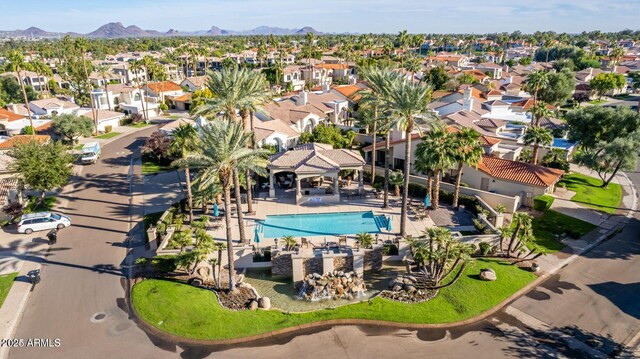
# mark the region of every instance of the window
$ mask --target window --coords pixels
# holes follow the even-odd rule
[[[291,80],[291,76],[289,75],[286,76],[286,81],[290,81]]]
[[[100,104],[102,105],[106,105],[107,103],[106,98],[104,97],[100,97],[99,100],[100,100]]]
[[[119,105],[119,101],[118,97],[115,97],[114,100],[114,105],[117,105],[115,106]]]
[[[141,97],[139,93],[136,93],[134,96],[134,101],[140,101],[141,99]]]

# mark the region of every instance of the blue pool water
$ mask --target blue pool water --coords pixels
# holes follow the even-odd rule
[[[559,138],[554,138],[553,140],[552,147],[555,148],[568,149],[574,146],[576,144],[565,139]]]
[[[296,237],[307,236],[316,236],[331,235],[336,236],[354,234],[362,232],[377,233],[381,233],[381,228],[385,228],[386,224],[385,216],[381,215],[375,215],[370,211],[365,212],[345,212],[313,214],[283,215],[275,215],[267,216],[265,220],[260,222],[260,229],[264,238],[279,238],[289,235]]]

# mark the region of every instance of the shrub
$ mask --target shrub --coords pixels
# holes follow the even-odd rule
[[[481,242],[479,245],[481,255],[485,256],[488,255],[491,250],[492,247],[490,243],[486,242]]]
[[[109,133],[112,132],[113,128],[114,127],[110,125],[106,125],[105,128],[105,133]]]
[[[409,183],[409,195],[413,197],[423,197],[427,194],[427,190],[425,186],[421,185],[422,184]]]
[[[13,221],[20,217],[24,212],[24,207],[21,203],[15,202],[11,202],[1,208],[3,212],[11,217],[11,221]]]
[[[253,258],[253,262],[264,262],[262,254],[259,252],[255,252]]]
[[[163,103],[162,102],[159,106],[159,107],[162,112],[166,112],[169,108],[167,104]]]
[[[500,204],[496,205],[496,212],[499,214],[504,214],[506,212],[506,208],[503,204],[499,203]]]
[[[399,251],[397,246],[394,244],[384,244],[383,247],[383,254],[391,256],[398,255]]]
[[[167,224],[163,222],[158,222],[156,227],[158,235],[162,236],[166,235],[167,231]]]
[[[265,250],[263,254],[263,260],[266,262],[270,262],[271,260],[271,251],[269,250]]]
[[[480,233],[484,233],[484,231],[486,227],[486,225],[479,220],[475,218],[471,221],[473,221],[474,226]]]
[[[22,131],[24,135],[31,135],[35,134],[34,128],[31,126],[25,126]]]
[[[543,211],[547,211],[551,206],[555,199],[554,197],[547,195],[541,195],[543,196],[538,196],[534,197],[534,209],[536,210]]]
[[[175,271],[177,267],[177,255],[161,255],[155,257],[151,259],[151,263],[154,270],[159,273],[167,273]]]

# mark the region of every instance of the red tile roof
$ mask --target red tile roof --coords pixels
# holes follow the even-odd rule
[[[20,144],[26,143],[34,139],[42,143],[44,143],[50,140],[50,136],[44,135],[37,135],[33,136],[29,135],[17,135],[10,138],[5,141],[0,143],[0,149],[4,150],[5,149],[9,149],[14,147]]]
[[[500,179],[527,184],[540,187],[547,187],[552,185],[559,181],[565,171],[517,161],[512,161],[489,155],[484,155],[477,168],[493,177]]]
[[[361,90],[362,90],[359,86],[353,85],[342,85],[344,86],[339,86],[332,88],[335,90],[346,97],[350,97],[357,92]],[[359,100],[359,98],[357,95],[358,98],[353,100]]]
[[[147,85],[149,89],[156,93],[162,92],[166,92],[179,91],[183,89],[177,84],[173,82],[169,81],[164,81],[162,82],[158,82],[150,83]]]
[[[6,119],[11,122],[12,121],[23,119],[26,117],[21,115],[20,115],[2,108],[0,108],[0,120],[5,119]]]

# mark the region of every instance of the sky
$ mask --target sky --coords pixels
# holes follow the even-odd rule
[[[245,30],[264,25],[277,27],[296,28],[310,26],[321,32],[394,33],[405,29],[412,33],[484,33],[521,31],[527,34],[538,30],[574,33],[593,30],[616,31],[627,29],[639,30],[640,0],[514,0],[508,1],[486,0],[460,0],[452,1],[430,0],[325,0],[321,1],[289,0],[20,0],[0,0],[0,30],[24,29],[35,26],[47,31],[88,33],[108,22],[120,22],[127,26],[136,24],[144,29],[163,31],[174,29],[185,31],[205,30],[215,26],[231,30]]]

